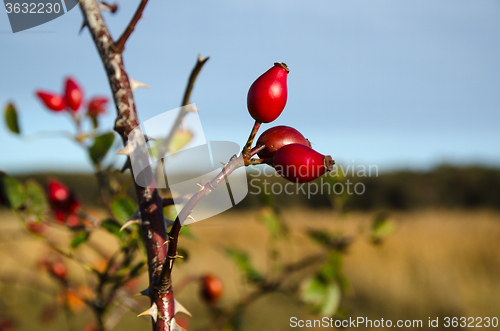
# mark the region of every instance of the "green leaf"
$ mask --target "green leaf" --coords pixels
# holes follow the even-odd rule
[[[89,148],[89,155],[93,162],[96,164],[100,163],[107,153],[111,147],[115,139],[115,135],[111,132],[109,132],[96,137],[93,145]]]
[[[70,247],[73,249],[77,248],[79,246],[88,240],[90,233],[88,232],[80,232],[76,234],[70,244]]]
[[[168,219],[171,220],[175,220],[178,214],[176,209],[174,205],[168,205],[170,206],[165,206],[163,209],[164,216]]]
[[[232,248],[225,248],[225,252],[230,259],[231,259],[250,282],[258,282],[263,279],[262,275],[254,268],[247,253],[241,250],[236,249]]]
[[[20,134],[20,130],[19,126],[18,121],[17,111],[15,107],[12,103],[8,103],[5,109],[5,119],[7,126],[11,132],[15,133],[16,134]]]
[[[282,235],[286,235],[288,232],[288,230],[278,215],[274,212],[272,208],[268,207],[265,207],[261,209],[260,215],[260,219],[265,225],[270,233],[271,237],[275,239]]]
[[[19,208],[24,205],[25,199],[24,187],[21,183],[12,177],[6,175],[2,177],[3,182],[3,186],[5,191],[5,194],[9,202],[10,207],[15,209]]]
[[[193,139],[194,135],[191,131],[178,129],[172,138],[168,151],[172,154],[177,152],[184,147]],[[160,148],[165,148],[163,145],[166,139],[157,139],[153,142],[150,141],[148,150],[148,154],[156,159],[164,157],[164,155],[160,155]]]
[[[314,276],[305,280],[302,284],[300,290],[300,296],[303,302],[309,305],[312,310],[316,312],[320,312],[323,316],[332,316],[337,310],[340,303],[341,295],[341,290],[339,286],[336,282],[325,282],[320,276]]]
[[[110,204],[110,208],[114,216],[117,220],[123,224],[133,215],[137,208],[134,205],[132,201],[128,197],[124,196],[119,196],[114,198]]]
[[[48,209],[48,204],[44,190],[40,184],[33,180],[28,180],[25,185],[25,193],[29,201],[29,205],[28,207],[30,212],[36,216],[40,220],[42,216]]]
[[[372,224],[371,231],[371,239],[375,244],[379,244],[390,235],[393,233],[396,228],[396,225],[394,221],[388,218],[385,214],[381,213],[376,216]]]
[[[169,151],[173,154],[180,150],[184,147],[191,141],[194,136],[194,135],[191,131],[187,130],[178,130],[174,135],[169,147],[170,147]]]
[[[321,314],[324,316],[333,316],[338,309],[341,299],[341,289],[337,283],[330,283],[327,287],[325,297],[323,303],[321,307]]]
[[[163,143],[164,139],[157,139],[153,141],[151,140],[149,141],[149,145],[147,150],[149,155],[154,158],[158,159],[162,157],[159,156],[160,153],[159,150]]]
[[[332,280],[337,280],[342,276],[341,272],[342,262],[342,256],[340,252],[332,251],[329,256],[329,258],[327,262],[323,265],[320,271],[320,274],[322,278],[329,281]]]
[[[117,237],[119,240],[123,241],[125,237],[125,230],[121,232],[120,231],[121,225],[117,222],[115,220],[107,219],[101,223],[101,227],[108,231],[110,233]]]
[[[324,299],[326,287],[324,283],[317,277],[310,277],[304,281],[301,287],[300,296],[303,301],[307,303],[316,307],[320,306]]]
[[[309,237],[311,237],[313,240],[322,245],[328,246],[332,241],[332,236],[328,231],[324,230],[309,230],[307,233]]]

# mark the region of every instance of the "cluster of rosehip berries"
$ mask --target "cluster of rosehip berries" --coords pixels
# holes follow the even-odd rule
[[[335,163],[329,155],[325,156],[312,149],[308,140],[296,129],[286,126],[275,126],[263,132],[257,141],[256,148],[261,148],[257,155],[267,164],[273,166],[280,175],[288,180],[295,182],[309,182],[332,170]],[[257,125],[274,121],[282,112],[287,102],[287,77],[289,70],[285,63],[275,63],[273,67],[257,78],[248,91],[247,106],[250,114],[255,120]]]
[[[55,217],[60,223],[64,223],[71,227],[76,227],[81,224],[77,213],[81,206],[80,202],[76,199],[74,195],[65,185],[58,181],[54,179],[50,179],[47,186],[48,188],[48,198],[50,205]]]
[[[64,110],[74,114],[78,112],[83,102],[83,92],[79,85],[71,78],[66,78],[64,92],[62,95],[41,90],[36,91],[37,95],[49,110],[56,112],[64,111]],[[98,115],[102,114],[105,112],[108,101],[108,99],[104,97],[93,97],[87,104],[87,110],[86,115],[95,121],[96,121]]]

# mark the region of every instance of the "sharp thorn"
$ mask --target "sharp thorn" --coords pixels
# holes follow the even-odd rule
[[[131,149],[128,144],[127,145],[116,153],[116,155],[125,155],[129,156],[131,152]]]
[[[145,296],[149,297],[149,288],[146,288],[146,289],[134,295],[134,297]]]
[[[174,315],[178,313],[179,312],[183,313],[189,316],[192,316],[190,312],[181,304],[174,298]]]
[[[150,88],[152,87],[146,84],[136,80],[132,78],[129,78],[130,86],[133,92],[138,88],[142,87],[145,88]]]
[[[225,167],[228,165],[226,163],[222,162],[219,162]]]
[[[198,183],[196,183],[200,188],[201,189],[205,188],[204,187],[204,186]]]
[[[100,2],[99,3],[99,9],[101,10],[108,11],[112,13],[114,13],[117,11],[118,7],[117,3],[109,4],[103,1],[102,1]]]
[[[81,34],[83,30],[87,25],[85,21],[84,20],[79,30],[78,34]]]
[[[185,106],[183,106],[184,108],[187,113],[190,112],[198,112],[198,110],[196,106],[194,105],[196,104],[189,104]]]
[[[121,227],[119,231],[121,232],[125,229],[132,224],[140,224],[140,221],[138,220],[130,220],[128,221]]]
[[[156,303],[152,303],[154,304],[147,310],[143,312],[138,315],[137,316],[137,317],[141,316],[150,315],[153,319],[155,323],[156,323],[158,315],[158,311]]]

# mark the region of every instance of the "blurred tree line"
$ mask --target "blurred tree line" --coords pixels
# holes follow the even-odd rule
[[[291,189],[295,194],[290,195],[283,193],[276,195],[275,200],[278,205],[284,207],[331,208],[335,200],[345,198],[345,203],[342,207],[346,210],[361,210],[365,211],[385,209],[394,210],[408,210],[422,208],[454,208],[475,209],[479,208],[500,209],[500,169],[475,166],[461,167],[442,165],[430,171],[422,172],[405,170],[383,173],[376,177],[363,177],[327,178],[320,182],[321,177],[315,182],[319,187],[323,184],[324,194],[314,193],[312,188],[308,198],[306,185],[304,189],[305,193]],[[43,184],[50,178],[57,177],[80,195],[80,199],[87,205],[98,207],[97,203],[98,187],[94,174],[47,173],[14,176],[19,179],[24,180],[30,177]],[[253,208],[260,205],[260,200],[255,183],[262,183],[265,179],[268,183],[267,190],[271,191],[271,185],[287,184],[284,180],[275,176],[267,177],[257,177],[250,175],[249,180],[259,178],[249,189],[249,195],[235,208],[240,210]],[[327,186],[338,182],[343,184],[345,189],[347,180],[351,183],[351,193],[356,183],[362,183],[364,187],[364,194],[347,195],[346,191],[340,196],[326,194]],[[115,185],[128,186],[132,197],[134,194],[129,176],[125,174],[121,177],[121,182]],[[280,191],[277,185],[274,192]],[[358,185],[358,192],[362,188]]]

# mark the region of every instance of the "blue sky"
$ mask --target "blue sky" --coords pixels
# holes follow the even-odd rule
[[[207,140],[228,140],[243,144],[253,123],[246,109],[246,94],[252,82],[277,61],[287,63],[291,71],[288,78],[289,96],[285,112],[271,125],[287,125],[295,127],[314,143],[313,148],[341,162],[379,166],[381,172],[400,168],[427,169],[442,163],[500,165],[500,5],[498,1],[427,0],[413,1],[366,0],[282,1],[265,0],[245,1],[226,0],[210,1],[150,1],[124,53],[125,64],[131,77],[149,84],[153,88],[137,90],[135,96],[141,121],[179,106],[187,78],[198,54],[211,57],[199,76],[191,100],[197,104]],[[56,20],[23,32],[11,34],[6,12],[0,14],[0,103],[14,102],[19,110],[21,127],[27,135],[40,131],[73,129],[67,116],[48,112],[34,96],[35,89],[61,90],[64,77],[71,74],[84,87],[86,96],[111,95],[103,68],[88,31],[78,35],[82,13],[76,8]],[[91,170],[90,163],[85,153],[72,143],[59,138],[19,139],[10,134],[2,123],[0,127],[0,169],[9,172],[56,170]],[[120,9],[116,15],[104,14],[113,36],[119,36],[135,9],[138,1],[119,1]],[[102,122],[109,129],[113,124],[114,107],[110,107]]]

